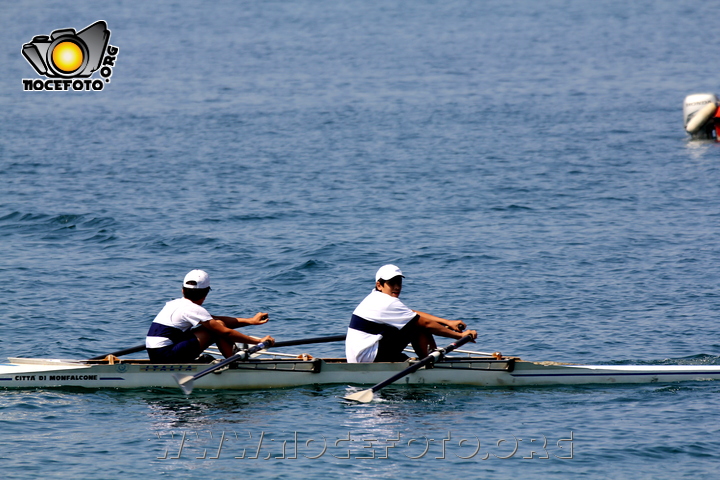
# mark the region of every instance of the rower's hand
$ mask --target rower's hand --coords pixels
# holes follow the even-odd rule
[[[271,347],[275,342],[274,338],[268,335],[268,336],[263,337],[260,341],[260,343],[262,343],[267,347]]]
[[[254,325],[258,325],[266,323],[269,321],[269,317],[268,313],[260,312],[258,312],[251,320],[248,324]]]
[[[468,336],[469,334],[472,338],[472,341],[474,344],[477,337],[477,332],[474,330],[469,330],[465,332],[464,332],[463,336]]]
[[[447,327],[456,332],[460,333],[464,331],[467,327],[467,326],[463,321],[459,320],[455,321],[448,321]]]

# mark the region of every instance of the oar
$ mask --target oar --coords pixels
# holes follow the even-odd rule
[[[194,381],[227,365],[239,360],[244,360],[254,353],[267,347],[264,343],[260,343],[248,349],[240,351],[220,362],[192,376],[182,376],[175,373],[173,376],[184,393],[188,395],[192,393]],[[276,348],[281,347],[320,343],[324,343],[344,340],[346,338],[345,334],[327,337],[319,337],[304,339],[293,340],[281,342],[277,342],[272,346]]]
[[[135,353],[145,350],[146,348],[145,343],[133,347],[118,351],[110,353],[111,354],[102,355],[91,358],[88,360],[103,360],[106,356],[110,355],[118,357],[124,355],[128,354]]]
[[[117,357],[146,350],[145,344],[141,344],[136,346],[110,353],[90,358],[89,361],[98,360],[102,360],[110,355]],[[321,337],[310,339],[315,341],[305,343],[318,343],[338,341],[344,340],[346,336],[340,335],[336,336],[328,337]],[[292,340],[287,342],[279,342],[283,345],[275,344],[274,347],[300,345],[297,343],[291,344]],[[320,339],[324,339],[321,342]]]
[[[395,375],[369,389],[358,392],[344,397],[344,399],[364,403],[369,403],[373,398],[375,392],[388,385],[428,364],[434,363],[442,359],[448,353],[463,345],[472,339],[472,335],[467,335],[444,348],[437,349],[423,359]]]
[[[468,350],[457,349],[453,350],[457,353],[463,353],[475,355],[482,355],[490,357],[494,357],[499,360],[502,360],[502,356],[501,352],[496,351],[491,353],[489,352],[475,351]],[[412,348],[406,348],[402,351],[407,352],[413,352]]]

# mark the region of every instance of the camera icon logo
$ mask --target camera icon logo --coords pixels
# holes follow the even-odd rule
[[[87,78],[100,68],[110,37],[110,32],[105,21],[99,21],[78,32],[71,28],[54,30],[49,36],[45,35],[35,36],[32,41],[23,45],[22,54],[38,74],[51,78]]]

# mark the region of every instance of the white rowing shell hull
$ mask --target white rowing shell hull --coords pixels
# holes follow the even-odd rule
[[[397,384],[428,385],[460,385],[490,387],[564,385],[664,383],[669,382],[720,380],[720,365],[566,365],[529,362],[519,360],[501,361],[462,358],[443,362],[430,369],[421,369],[399,380]],[[208,368],[207,364],[161,365],[140,361],[127,360],[113,365],[56,360],[12,358],[9,363],[0,365],[0,387],[11,388],[46,387],[125,388],[179,387],[172,374],[192,376]],[[242,363],[239,368],[206,375],[194,382],[194,389],[263,389],[338,384],[374,385],[407,368],[408,363],[348,364],[338,359],[320,360],[313,361],[288,360],[264,360]]]

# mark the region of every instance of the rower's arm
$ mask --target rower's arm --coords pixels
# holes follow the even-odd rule
[[[201,327],[209,330],[216,335],[224,338],[229,341],[237,343],[258,344],[262,339],[246,335],[238,331],[228,327],[224,321],[220,319],[213,318],[213,320],[209,320],[201,323]],[[265,339],[271,337],[263,337]]]
[[[431,320],[441,324],[454,331],[459,333],[466,329],[467,325],[463,321],[459,320],[455,321],[432,315],[421,311],[413,310],[416,313],[423,317],[427,320]]]
[[[432,317],[434,316],[427,316],[421,312],[415,312],[419,314],[418,325],[434,335],[455,339],[459,339],[467,335],[471,335],[474,343],[474,341],[477,337],[477,333],[475,330],[459,331],[453,329],[444,323],[436,321]]]
[[[258,312],[254,317],[248,318],[244,318],[224,316],[220,316],[212,315],[213,319],[221,321],[229,328],[238,328],[251,325],[260,325],[266,323],[269,319],[268,313],[263,312]]]

